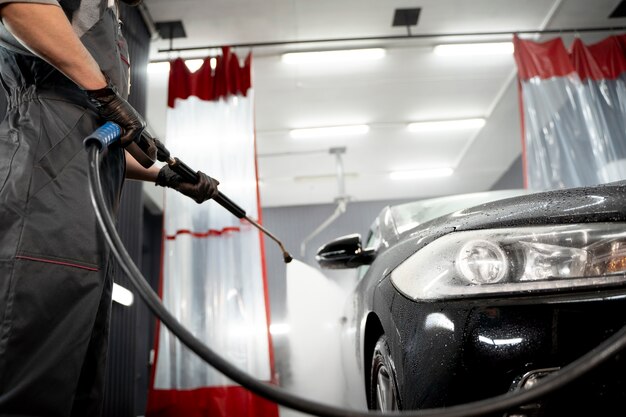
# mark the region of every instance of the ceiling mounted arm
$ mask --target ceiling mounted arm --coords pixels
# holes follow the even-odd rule
[[[346,194],[345,189],[345,173],[343,163],[342,156],[346,151],[346,147],[337,147],[329,149],[329,153],[335,155],[336,163],[336,169],[338,189],[338,195],[335,199],[337,207],[330,217],[323,222],[310,234],[302,241],[300,248],[300,254],[303,259],[306,253],[306,247],[308,242],[318,235],[346,211],[348,203],[350,199]]]

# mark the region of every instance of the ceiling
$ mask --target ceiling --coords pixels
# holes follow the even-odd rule
[[[444,57],[433,54],[433,46],[437,43],[510,40],[510,36],[474,37],[457,37],[304,44],[254,48],[253,83],[255,94],[256,122],[261,199],[263,207],[331,203],[338,195],[336,158],[328,152],[331,147],[346,147],[342,158],[346,192],[353,201],[412,199],[490,189],[521,153],[517,89],[514,61],[511,55],[483,57]],[[534,30],[546,28],[575,28],[626,26],[626,19],[607,19],[620,0],[471,0],[262,0],[144,0],[154,21],[183,20],[188,38],[173,40],[174,47],[186,47],[318,39],[375,37],[407,34],[406,28],[391,26],[395,8],[422,7],[418,25],[411,30],[413,34],[463,33]],[[279,57],[284,51],[385,47],[387,56],[380,60],[328,66],[312,65],[302,66],[285,64]],[[483,128],[443,132],[411,133],[405,128],[408,122],[486,117],[486,124]],[[289,136],[291,128],[368,124],[370,129],[366,135],[296,140]],[[147,120],[157,134],[162,135],[165,129],[165,76],[151,76]],[[450,177],[399,181],[388,178],[390,171],[451,167],[455,171]],[[166,54],[157,51],[169,47],[169,40],[154,40],[150,59],[159,60],[176,57],[202,57],[210,53],[208,49],[188,53]],[[588,42],[602,38],[606,34],[580,34]],[[237,48],[236,53],[246,55],[250,48]]]

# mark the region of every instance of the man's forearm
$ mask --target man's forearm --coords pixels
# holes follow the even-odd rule
[[[86,90],[97,90],[107,86],[107,82],[97,63],[75,33],[63,10],[58,6],[49,4],[12,2],[0,6],[0,16],[4,25],[15,37],[26,48],[55,67],[82,88]],[[158,173],[158,168],[145,169],[128,154],[127,161],[127,178],[154,182]]]
[[[159,171],[159,167],[153,166],[149,168],[145,168],[140,164],[127,152],[126,155],[126,178],[131,179],[151,182],[155,182],[157,178]]]
[[[55,5],[32,3],[22,3],[16,2],[3,5],[0,9],[0,15],[5,26],[19,42],[34,54],[40,57],[55,67],[82,88],[88,90],[103,88],[107,83],[97,63],[81,42],[61,8]]]

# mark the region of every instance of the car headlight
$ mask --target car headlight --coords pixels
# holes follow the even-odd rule
[[[441,237],[415,253],[391,272],[391,279],[396,288],[410,298],[426,300],[473,297],[484,295],[525,293],[544,290],[554,290],[578,287],[591,287],[626,282],[626,223],[600,223],[596,224],[584,224],[496,229],[456,232]]]

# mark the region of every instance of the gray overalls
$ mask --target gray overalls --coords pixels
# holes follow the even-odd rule
[[[0,48],[0,78],[9,102],[8,110],[0,126],[0,416],[17,415],[40,416],[99,416],[102,405],[112,282],[109,252],[100,233],[90,201],[87,176],[88,164],[81,140],[102,123],[88,105],[85,94],[62,74],[40,59]],[[129,65],[126,49],[115,13],[105,7],[102,18],[81,38],[103,70],[122,92],[128,84]],[[124,150],[113,144],[102,162],[103,183],[111,208],[117,207],[124,174]]]

